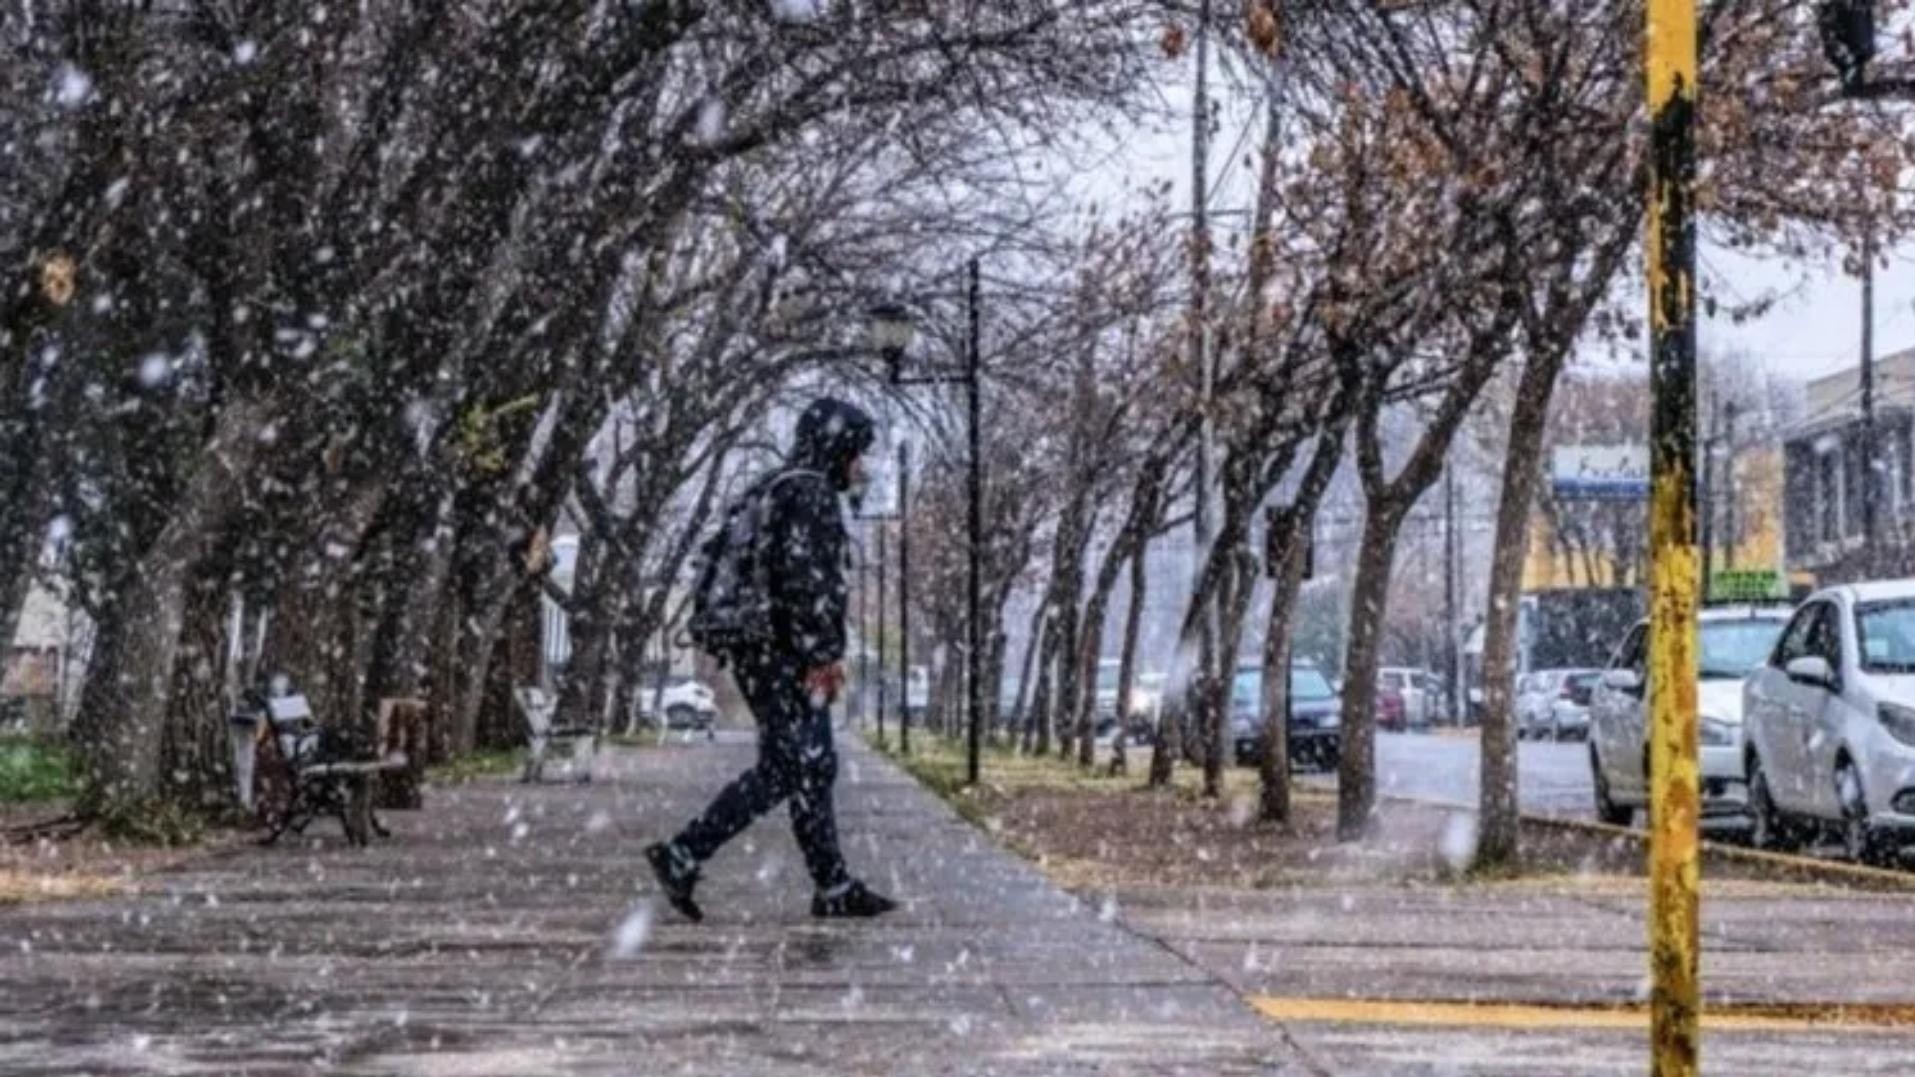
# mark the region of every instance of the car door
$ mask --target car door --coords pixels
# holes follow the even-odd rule
[[[1800,685],[1806,702],[1802,746],[1802,781],[1807,793],[1807,808],[1815,814],[1832,819],[1842,816],[1834,775],[1836,757],[1842,749],[1849,707],[1844,695],[1853,682],[1850,672],[1860,664],[1844,660],[1855,653],[1852,627],[1840,601],[1825,602],[1809,639],[1810,654],[1826,659],[1837,680],[1833,689],[1817,686]]]
[[[1787,674],[1788,663],[1827,650],[1826,625],[1830,619],[1825,599],[1805,604],[1784,636],[1772,668],[1763,672],[1760,692],[1750,698],[1760,715],[1755,724],[1759,730],[1757,744],[1767,774],[1772,797],[1778,806],[1796,813],[1814,811],[1815,792],[1809,780],[1808,748],[1816,713],[1821,709],[1826,693],[1817,687],[1800,683]]]
[[[1620,791],[1632,799],[1646,798],[1648,791],[1645,714],[1647,703],[1647,664],[1649,641],[1649,626],[1645,622],[1632,631],[1628,645],[1622,655],[1620,667],[1636,674],[1639,686],[1636,690],[1615,693],[1618,698],[1615,728],[1616,746],[1610,763],[1612,789]]]
[[[1627,735],[1628,710],[1640,702],[1634,693],[1611,687],[1605,683],[1598,685],[1591,707],[1591,741],[1613,796],[1626,789],[1629,781],[1620,764],[1636,752]],[[1607,669],[1612,670],[1630,669],[1640,653],[1645,626],[1638,624],[1632,628],[1613,654]]]

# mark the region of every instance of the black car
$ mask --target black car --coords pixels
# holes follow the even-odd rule
[[[1292,765],[1312,766],[1330,771],[1339,765],[1341,744],[1340,701],[1327,678],[1313,664],[1300,662],[1292,665],[1290,679],[1290,713],[1288,725],[1288,752]],[[1260,762],[1262,743],[1262,699],[1263,677],[1261,666],[1241,665],[1233,681],[1230,703],[1229,726],[1235,757],[1240,766]]]

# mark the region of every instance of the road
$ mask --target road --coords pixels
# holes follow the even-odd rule
[[[1475,736],[1379,733],[1377,739],[1377,763],[1379,790],[1385,795],[1451,802],[1472,806],[1478,803],[1479,773],[1479,745]],[[1586,744],[1578,742],[1521,742],[1519,749],[1519,800],[1525,813],[1583,818],[1593,816],[1593,791]]]

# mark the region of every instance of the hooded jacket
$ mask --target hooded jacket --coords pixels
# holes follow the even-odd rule
[[[802,413],[784,471],[809,472],[773,486],[770,495],[770,576],[776,656],[787,660],[800,671],[840,661],[846,652],[847,585],[845,571],[849,541],[839,496],[849,487],[851,463],[868,449],[875,437],[873,420],[855,405],[828,397],[817,400]]]

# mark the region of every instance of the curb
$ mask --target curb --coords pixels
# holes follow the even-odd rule
[[[1703,859],[1764,870],[1782,881],[1814,882],[1876,892],[1915,892],[1915,871],[1899,871],[1793,854],[1779,853],[1702,840],[1699,845]],[[1649,832],[1580,819],[1525,813],[1518,814],[1521,824],[1605,838],[1625,840],[1641,846],[1646,857]],[[1381,793],[1377,799],[1476,815],[1479,811],[1473,804]],[[1326,782],[1324,787],[1333,791],[1335,787]]]
[[[1915,873],[1741,847],[1703,840],[1699,848],[1704,859],[1756,868],[1782,876],[1785,880],[1823,883],[1873,891],[1915,892]],[[1648,832],[1591,821],[1525,814],[1518,816],[1523,824],[1630,841],[1643,847],[1646,853],[1650,836]]]

